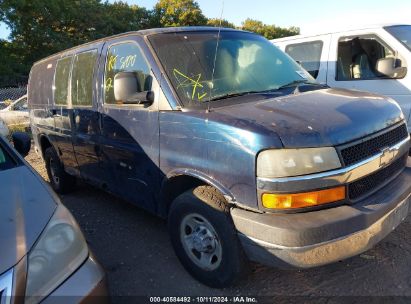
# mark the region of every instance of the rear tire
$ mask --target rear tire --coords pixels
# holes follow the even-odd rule
[[[171,206],[168,218],[168,227],[171,241],[177,256],[182,264],[191,275],[199,281],[206,285],[216,288],[222,288],[230,285],[240,278],[246,268],[247,262],[238,239],[236,230],[234,226],[229,212],[229,208],[223,196],[215,188],[208,186],[200,186],[193,189],[186,191],[175,199]]]
[[[57,154],[56,150],[52,147],[48,147],[45,151],[45,159],[46,167],[51,186],[58,193],[62,194],[70,192],[75,188],[76,181],[75,177],[70,175],[64,171],[64,168]]]

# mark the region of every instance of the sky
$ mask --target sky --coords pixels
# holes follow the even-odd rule
[[[411,0],[397,0],[393,2],[383,0],[276,0],[197,0],[205,16],[209,18],[219,18],[223,7],[223,18],[239,26],[241,22],[248,18],[256,19],[268,24],[273,24],[283,27],[296,26],[300,27],[302,34],[315,33],[315,32],[336,29],[343,29],[348,26],[352,26],[381,23],[407,23],[411,24]],[[158,0],[122,0],[128,3],[145,7],[151,9]],[[0,23],[0,38],[5,39],[9,36],[9,31],[4,23]],[[114,2],[114,0],[109,0],[109,2]]]

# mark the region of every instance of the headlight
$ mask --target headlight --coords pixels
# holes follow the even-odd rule
[[[322,148],[288,149],[269,150],[263,151],[257,157],[257,177],[271,178],[288,177],[304,175],[326,171],[342,167],[336,151],[334,147],[324,147]]]
[[[88,256],[88,248],[84,238],[75,220],[64,206],[60,204],[34,247],[29,254],[28,259],[28,267],[26,297],[26,303],[36,303],[40,301],[57,287],[81,265],[85,261]]]

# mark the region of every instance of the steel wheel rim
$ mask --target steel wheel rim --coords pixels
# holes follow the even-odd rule
[[[180,239],[184,249],[190,260],[203,270],[212,271],[220,266],[222,258],[222,248],[221,243],[215,230],[209,221],[199,214],[192,213],[185,216],[181,222],[180,227]]]

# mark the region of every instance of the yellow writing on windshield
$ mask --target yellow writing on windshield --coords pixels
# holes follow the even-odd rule
[[[179,84],[177,87],[177,89],[181,87],[182,88],[192,87],[191,98],[192,99],[196,98],[196,96],[198,100],[200,100],[206,96],[208,92],[206,92],[202,94],[199,92],[197,92],[198,88],[204,88],[200,81],[201,77],[201,73],[197,75],[193,78],[188,76],[176,69],[173,69],[173,74],[177,80],[178,80]]]

